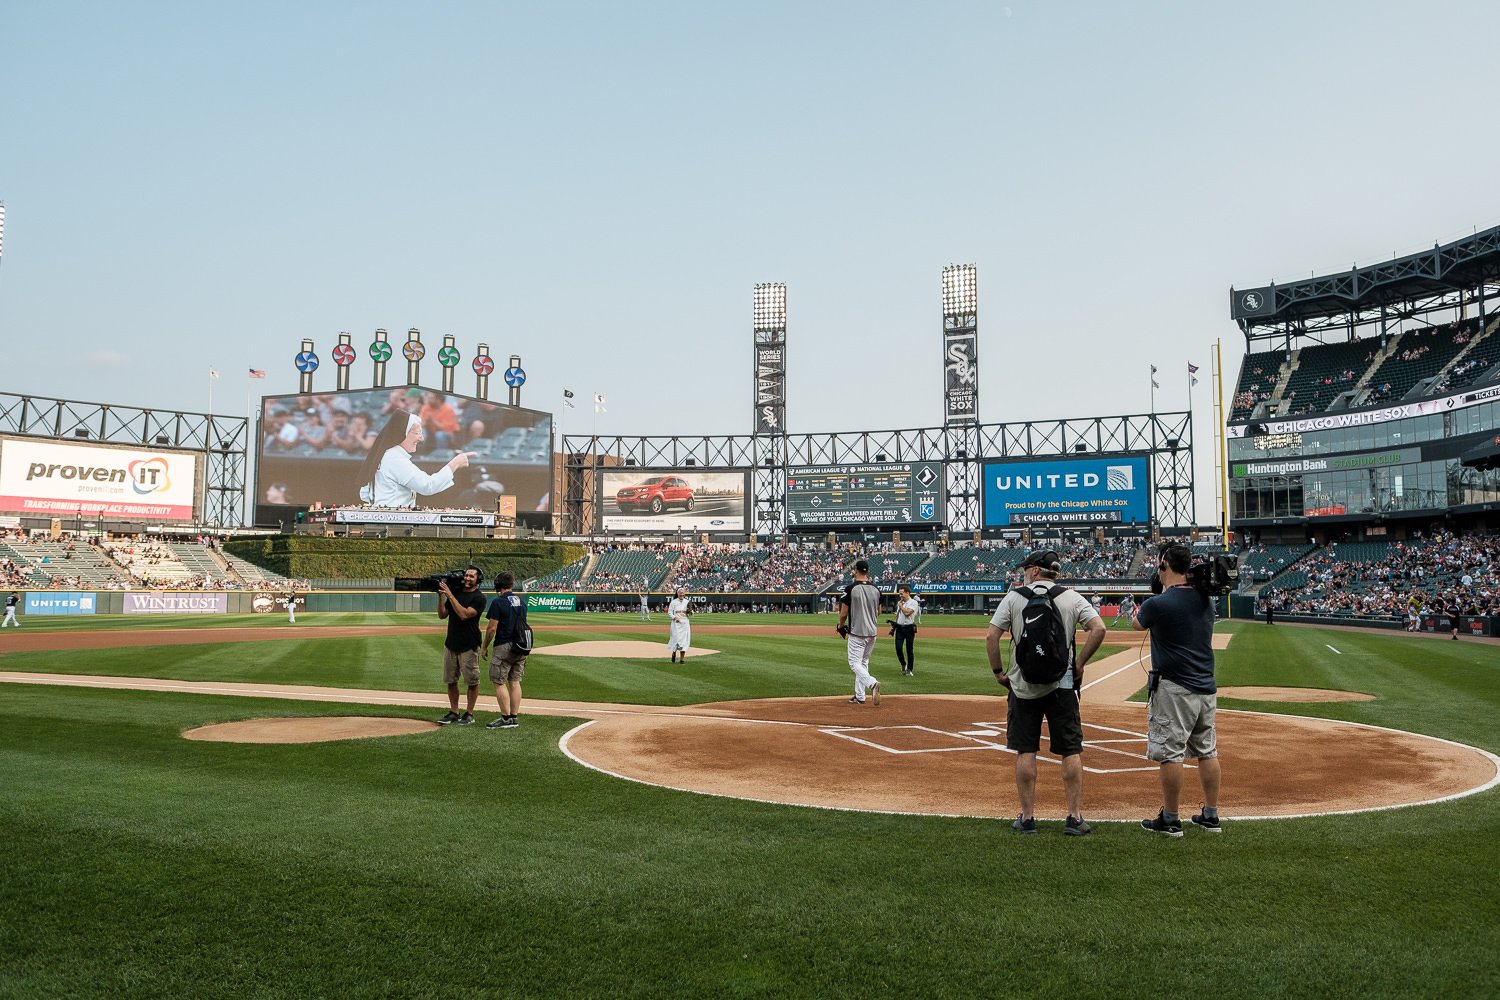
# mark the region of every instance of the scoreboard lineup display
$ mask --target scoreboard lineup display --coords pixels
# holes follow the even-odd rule
[[[942,523],[942,463],[922,462],[831,466],[792,467],[787,470],[785,498],[787,527],[863,524],[902,525],[936,525]]]

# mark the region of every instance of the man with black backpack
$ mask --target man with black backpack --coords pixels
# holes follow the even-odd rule
[[[486,725],[486,729],[513,729],[519,727],[518,716],[522,695],[521,682],[527,657],[532,647],[531,632],[526,620],[525,598],[512,592],[514,577],[512,573],[502,572],[496,576],[494,583],[497,594],[489,606],[481,656],[490,660],[489,678],[494,685],[501,716]],[[492,642],[495,650],[491,656]]]
[[[1032,552],[1020,565],[1024,583],[1006,594],[991,620],[986,634],[986,649],[991,668],[999,683],[1008,689],[1007,748],[1016,754],[1016,783],[1021,812],[1011,827],[1024,835],[1037,833],[1034,814],[1036,774],[1042,719],[1047,719],[1051,751],[1060,758],[1068,813],[1063,833],[1081,837],[1091,832],[1081,813],[1083,743],[1080,710],[1083,668],[1105,638],[1106,628],[1090,602],[1078,592],[1056,585],[1061,566],[1060,556],[1052,550]],[[1010,666],[1002,666],[1000,639],[1007,631],[1012,637]],[[1081,647],[1075,642],[1075,632],[1080,624],[1087,630]]]

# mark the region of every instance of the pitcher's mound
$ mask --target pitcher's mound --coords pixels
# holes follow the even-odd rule
[[[1350,702],[1376,700],[1373,695],[1357,692],[1327,689],[1257,686],[1219,687],[1218,694],[1223,697],[1247,700],[1301,703]]]
[[[669,654],[665,642],[652,642],[636,640],[618,641],[579,641],[536,648],[531,655],[551,655],[608,658],[657,659],[667,660]],[[688,656],[693,657],[716,654],[718,650],[694,647],[686,652]]]
[[[263,744],[286,744],[322,742],[428,732],[440,728],[436,723],[409,719],[369,717],[275,717],[204,726],[184,732],[183,736],[190,740]]]

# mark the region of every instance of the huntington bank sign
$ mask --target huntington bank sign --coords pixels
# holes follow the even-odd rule
[[[1099,459],[992,462],[984,464],[984,526],[993,527],[1024,525],[1062,525],[1145,524],[1151,519],[1148,459],[1142,455]]]

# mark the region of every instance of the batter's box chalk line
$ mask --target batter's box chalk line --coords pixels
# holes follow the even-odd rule
[[[997,722],[981,721],[969,724],[976,728],[952,731],[921,725],[907,725],[864,727],[826,727],[818,729],[821,733],[894,755],[930,754],[969,751],[998,751],[1013,753],[1004,744],[1005,724]],[[1139,761],[1140,765],[1104,767],[1085,765],[1083,771],[1093,774],[1109,774],[1156,771],[1159,766],[1149,760],[1144,752],[1147,735],[1135,731],[1083,722],[1083,729],[1105,734],[1084,740],[1085,749],[1124,758],[1117,763],[1123,765]],[[898,747],[892,739],[881,740],[879,734],[897,732],[908,734],[928,734],[931,738],[928,745],[905,745],[915,741],[903,739]],[[1060,766],[1060,758],[1038,753],[1038,760]]]

